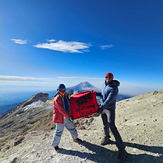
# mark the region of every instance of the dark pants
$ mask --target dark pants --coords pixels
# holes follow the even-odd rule
[[[105,109],[105,111],[104,109],[101,115],[103,123],[104,131],[104,136],[108,137],[110,136],[109,131],[109,127],[112,132],[115,138],[116,142],[117,149],[118,148],[125,148],[124,144],[123,143],[122,139],[118,131],[116,126],[115,125],[115,111],[114,109],[110,110]]]

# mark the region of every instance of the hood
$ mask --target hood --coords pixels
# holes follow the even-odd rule
[[[112,82],[108,83],[105,81],[105,84],[111,86],[111,87],[116,86],[118,87],[120,84],[121,83],[117,80],[112,80]]]

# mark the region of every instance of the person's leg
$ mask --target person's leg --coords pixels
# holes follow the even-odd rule
[[[73,139],[77,139],[78,135],[78,134],[73,122],[68,119],[64,118],[64,124],[67,130],[70,132]]]
[[[106,112],[108,120],[107,119],[109,127],[111,130],[114,136],[116,141],[116,145],[118,149],[120,148],[124,149],[125,147],[123,143],[122,139],[118,131],[116,126],[115,125],[115,110],[114,109],[110,110],[107,110]]]
[[[127,155],[127,152],[126,152],[124,144],[120,135],[118,131],[116,126],[115,125],[115,110],[108,110],[107,113],[108,120],[109,126],[114,136],[116,141],[116,145],[118,149],[118,154],[117,158],[120,160],[124,161]]]
[[[102,120],[103,124],[104,133],[104,137],[101,142],[101,145],[105,145],[109,143],[110,141],[110,139],[109,126],[107,118],[108,120],[107,115],[105,112],[105,111],[104,109],[101,115]]]
[[[61,138],[62,132],[63,134],[64,124],[58,123],[56,123],[56,128],[53,138],[52,145],[54,148],[58,146]]]
[[[106,112],[107,110],[106,109],[104,110],[103,111],[101,115],[102,120],[103,124],[104,133],[104,137],[109,137],[110,139],[109,127],[108,120]]]

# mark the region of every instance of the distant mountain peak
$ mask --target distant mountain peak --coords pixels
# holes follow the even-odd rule
[[[72,87],[67,88],[70,89],[79,91],[83,91],[86,90],[84,91],[89,90],[97,90],[99,89],[93,86],[93,85],[86,81],[84,82],[82,82],[77,85],[76,85]]]
[[[86,81],[84,82],[82,82],[77,85],[81,85],[85,87],[95,87],[93,85]]]

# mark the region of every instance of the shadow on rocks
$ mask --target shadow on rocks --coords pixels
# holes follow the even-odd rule
[[[82,152],[75,150],[69,150],[63,149],[58,153],[62,154],[71,155],[79,157],[84,160],[87,161],[85,160],[90,160],[96,162],[100,162],[104,163],[107,162],[107,163],[111,162],[113,163],[112,158],[114,157],[115,161],[116,159],[115,151],[112,151],[100,146],[93,144],[92,144],[89,142],[84,141],[79,145],[81,145],[88,149],[90,151],[88,152]]]
[[[117,160],[117,151],[113,151],[101,146],[94,144],[90,144],[92,143],[84,141],[79,145],[81,145],[88,149],[90,151],[88,152],[82,152],[75,150],[69,150],[63,149],[59,152],[62,154],[69,155],[77,156],[84,160],[82,161],[90,160],[99,163],[118,163],[123,161],[121,161]],[[146,163],[163,162],[163,147],[148,146],[144,145],[128,143],[126,141],[125,145],[129,147],[136,148],[140,150],[144,150],[144,153],[146,154],[128,154],[126,160],[124,161],[122,162],[130,163]],[[155,154],[158,154],[158,156],[154,156],[150,154],[145,153],[147,152],[151,152]],[[112,141],[111,143],[114,144],[116,143]]]
[[[18,159],[19,158],[15,158],[9,163],[16,163]]]
[[[144,145],[133,143],[125,142],[125,146],[128,147],[135,148],[133,149],[138,149],[144,151],[145,154],[136,154],[138,155],[131,154],[133,155],[129,154],[128,155],[127,160],[131,162],[136,163],[138,162],[143,163],[152,163],[156,162],[161,163],[163,162],[163,147],[156,146],[152,146]]]

